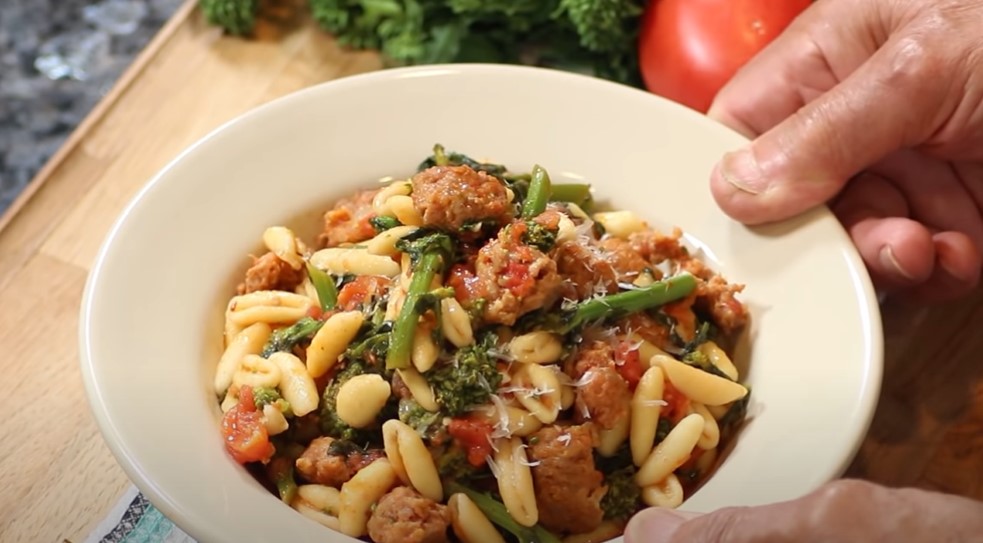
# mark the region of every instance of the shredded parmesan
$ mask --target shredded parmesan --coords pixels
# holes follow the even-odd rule
[[[501,476],[501,470],[500,468],[492,457],[489,455],[485,457],[485,459],[487,464],[494,477],[497,479]]]
[[[566,446],[570,446],[569,445],[572,439],[572,435],[568,433],[564,433],[557,437],[557,441],[562,443]]]

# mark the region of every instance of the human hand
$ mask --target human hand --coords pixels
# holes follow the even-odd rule
[[[736,219],[751,225],[783,220],[826,201],[849,232],[879,289],[919,300],[945,300],[965,294],[978,283],[983,262],[983,31],[983,0],[818,0],[721,90],[708,114],[755,140],[748,147],[726,156],[712,173],[711,190],[722,209]]]
[[[833,482],[802,498],[792,501],[757,507],[726,508],[706,515],[694,515],[666,509],[649,508],[637,513],[625,529],[625,543],[845,543],[849,542],[934,543],[971,543],[983,541],[983,504],[966,498],[914,489],[893,489],[857,480],[840,480]]]

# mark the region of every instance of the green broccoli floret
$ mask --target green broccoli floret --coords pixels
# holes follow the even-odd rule
[[[441,478],[452,481],[463,483],[474,480],[483,476],[488,476],[492,475],[488,471],[483,472],[468,462],[467,453],[461,448],[456,446],[452,446],[439,456],[437,462],[437,468]]]
[[[460,349],[453,360],[431,370],[427,375],[428,379],[434,390],[437,401],[449,416],[457,416],[467,411],[469,407],[486,403],[499,386],[502,377],[497,369],[495,361],[488,352],[495,346],[498,337],[489,332],[476,344]]]
[[[438,412],[430,412],[423,408],[419,403],[412,399],[403,399],[399,401],[398,410],[398,416],[399,420],[413,428],[420,434],[426,438],[432,435],[441,428],[443,416]]]
[[[491,163],[482,163],[464,154],[457,152],[450,152],[449,154],[441,144],[435,144],[433,148],[433,154],[422,161],[417,168],[418,171],[422,171],[431,167],[448,165],[453,166],[458,166],[465,165],[476,171],[482,171],[490,175],[503,179],[507,172],[507,168],[504,165]]]
[[[234,35],[243,35],[248,34],[253,30],[259,6],[259,0],[200,0],[199,4],[208,23],[222,27],[227,32]]]
[[[616,471],[612,472],[605,477],[605,483],[607,490],[601,501],[601,506],[604,512],[604,518],[612,520],[623,520],[628,518],[638,510],[640,503],[640,488],[634,480],[636,469],[632,464]]]
[[[289,327],[277,330],[271,335],[262,352],[262,357],[267,358],[274,353],[280,351],[289,352],[297,344],[303,341],[311,339],[323,324],[323,321],[309,317],[304,317]]]
[[[531,220],[526,221],[527,229],[522,236],[523,243],[535,247],[545,253],[550,251],[556,245],[557,232],[553,231],[542,225]]]

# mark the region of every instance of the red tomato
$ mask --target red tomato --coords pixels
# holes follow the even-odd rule
[[[256,409],[251,387],[243,386],[239,393],[239,402],[222,417],[222,433],[227,450],[234,459],[241,464],[252,462],[267,462],[275,452],[262,421],[262,413]]]
[[[618,372],[628,383],[631,390],[634,391],[644,372],[641,362],[638,348],[629,349],[632,345],[626,342],[622,342],[619,347],[615,357],[618,362],[615,367]]]
[[[337,307],[344,311],[351,311],[358,308],[365,303],[367,299],[378,295],[383,291],[388,280],[379,276],[373,276],[363,275],[348,283],[339,291],[337,302]]]
[[[477,467],[483,465],[486,457],[490,455],[492,450],[489,436],[493,429],[491,425],[484,421],[471,418],[453,418],[448,427],[449,434],[458,441],[459,445],[467,450],[468,462],[473,466]]]
[[[675,388],[667,379],[664,385],[663,400],[668,404],[661,409],[660,417],[665,418],[675,425],[687,415],[690,403],[689,399]]]
[[[706,112],[718,91],[751,58],[779,35],[799,14],[811,5],[812,0],[651,0],[641,20],[639,46],[640,68],[646,87],[652,92],[702,112]]]

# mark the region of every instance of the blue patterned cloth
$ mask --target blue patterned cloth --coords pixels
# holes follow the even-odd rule
[[[103,522],[91,533],[84,543],[195,543],[195,540],[179,529],[147,500],[136,488],[131,488],[124,495]]]

